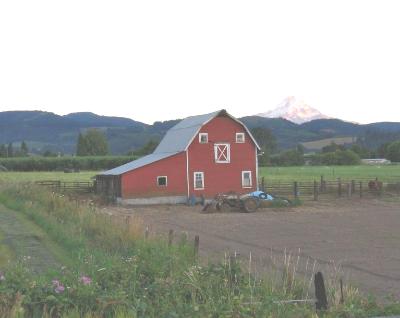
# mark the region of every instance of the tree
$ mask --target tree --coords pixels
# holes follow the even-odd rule
[[[50,151],[52,150],[47,150],[45,151],[44,151],[42,155],[45,157],[57,157],[58,155],[57,153]]]
[[[7,149],[5,145],[3,144],[1,145],[0,146],[0,157],[6,157],[7,155]]]
[[[391,143],[387,146],[386,157],[393,162],[400,162],[400,140]]]
[[[353,144],[350,149],[351,150],[360,156],[360,158],[365,158],[363,159],[370,158],[371,158],[371,151],[364,147],[358,144]]]
[[[26,141],[22,141],[20,149],[20,155],[25,157],[26,156],[27,156],[29,151],[26,143],[24,142]]]
[[[300,166],[305,164],[304,155],[302,152],[297,149],[292,149],[271,157],[271,162],[273,165],[280,166]]]
[[[154,140],[149,140],[144,146],[139,149],[134,151],[131,151],[127,154],[130,155],[142,156],[147,155],[153,153],[153,152],[156,148],[158,146],[159,142]]]
[[[259,163],[261,166],[265,166],[269,163],[271,154],[275,152],[277,147],[277,144],[275,136],[273,135],[271,130],[266,128],[257,127],[257,128],[252,129],[251,132],[254,138],[255,138],[261,149],[262,153],[259,158]]]
[[[325,146],[321,149],[323,153],[336,152],[334,151],[341,150],[345,150],[345,147],[343,145],[339,145],[332,141],[330,145]]]
[[[338,165],[356,165],[360,164],[360,159],[359,155],[351,150],[346,150],[342,151],[336,151],[336,153],[338,160]]]
[[[86,140],[82,134],[80,132],[79,134],[77,143],[77,147],[76,154],[79,156],[83,156],[87,155],[87,151]]]
[[[299,144],[296,146],[296,150],[300,153],[304,155],[305,151],[305,147],[301,144]]]
[[[360,164],[360,158],[358,154],[351,150],[337,150],[333,152],[328,152],[314,155],[312,158],[312,164],[315,165],[323,164],[324,165],[355,165]]]
[[[77,156],[91,156],[108,155],[108,144],[105,135],[100,131],[96,129],[90,129],[84,134],[79,134],[77,144]]]
[[[9,143],[7,149],[7,157],[13,157],[14,153],[13,152],[13,148],[12,143]]]

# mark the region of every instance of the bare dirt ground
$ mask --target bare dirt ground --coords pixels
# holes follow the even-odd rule
[[[348,200],[343,199],[327,202],[308,202],[301,207],[272,209],[261,209],[257,212],[248,214],[240,212],[203,214],[200,206],[192,207],[178,206],[136,207],[131,208],[117,207],[106,208],[108,212],[139,217],[145,226],[149,226],[152,233],[168,233],[169,228],[176,232],[187,231],[191,236],[200,235],[200,252],[203,257],[223,257],[225,251],[236,252],[246,259],[251,251],[253,259],[258,259],[259,268],[267,267],[276,258],[282,258],[285,253],[291,253],[294,260],[299,257],[299,272],[307,265],[317,260],[317,268],[325,272],[332,265],[342,268],[345,283],[349,281],[365,293],[371,293],[381,298],[391,295],[400,300],[400,201],[392,202],[375,199]],[[283,263],[280,259],[278,263]]]

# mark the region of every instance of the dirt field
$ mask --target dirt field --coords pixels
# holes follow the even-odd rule
[[[190,236],[200,235],[200,251],[203,258],[207,256],[222,258],[225,251],[238,252],[244,260],[252,253],[253,260],[258,260],[258,269],[268,269],[271,262],[275,260],[279,264],[283,263],[282,258],[285,253],[291,253],[296,263],[299,255],[299,270],[304,272],[304,268],[317,260],[317,268],[324,272],[331,271],[333,267],[341,267],[345,282],[349,281],[363,292],[375,294],[381,298],[390,295],[400,300],[400,202],[387,202],[373,199],[351,200],[342,199],[331,202],[307,203],[303,206],[294,208],[264,209],[252,214],[238,213],[240,212],[227,213],[201,214],[201,207],[169,206],[124,208],[118,207],[109,209],[108,212],[138,216],[142,219],[144,226],[148,225],[152,233],[167,233],[171,228],[178,234],[187,230]]]

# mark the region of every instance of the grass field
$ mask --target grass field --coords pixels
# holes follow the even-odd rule
[[[322,174],[326,180],[332,180],[337,178],[350,179],[359,179],[368,178],[373,179],[377,177],[378,179],[383,181],[397,179],[400,181],[400,165],[377,166],[361,165],[356,166],[311,166],[289,167],[264,167],[260,168],[260,176],[265,178],[266,181],[308,181],[319,180]]]
[[[353,137],[338,137],[334,138],[330,138],[313,141],[307,142],[303,142],[302,145],[307,149],[319,150],[326,146],[330,145],[333,142],[339,145],[348,144],[354,143],[355,138]]]
[[[82,171],[78,173],[66,173],[58,171],[52,172],[0,172],[0,182],[3,181],[9,182],[12,181],[19,182],[49,180],[72,181],[90,181],[92,177],[93,177],[99,172],[93,171]]]
[[[373,179],[377,177],[380,180],[385,181],[397,179],[400,181],[400,165],[375,166],[363,165],[357,166],[311,166],[289,167],[260,167],[260,177],[265,177],[265,181],[309,181],[318,180],[322,174],[326,180],[332,180],[340,177],[344,179],[359,179],[368,178]],[[95,171],[82,171],[78,173],[50,172],[0,172],[0,181],[15,181],[19,182],[47,180],[74,181],[89,181],[99,172]]]

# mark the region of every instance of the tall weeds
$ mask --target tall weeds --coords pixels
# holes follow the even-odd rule
[[[0,185],[0,202],[21,214],[41,227],[53,241],[62,247],[71,261],[70,265],[51,269],[43,275],[33,275],[23,262],[11,264],[0,269],[5,278],[0,283],[0,317],[315,317],[313,304],[302,304],[280,305],[279,300],[300,298],[308,293],[307,282],[299,278],[297,271],[299,259],[287,254],[282,278],[278,279],[255,274],[256,263],[251,255],[245,263],[235,255],[226,255],[220,263],[204,264],[193,256],[193,247],[188,244],[186,235],[179,244],[169,246],[168,240],[155,236],[145,239],[143,224],[140,220],[132,218],[118,218],[99,212],[92,203],[79,202],[41,188],[34,188],[29,185]],[[355,293],[351,303],[338,304],[334,302],[328,317],[350,313],[360,317],[372,309],[382,312],[386,310],[359,298]]]

